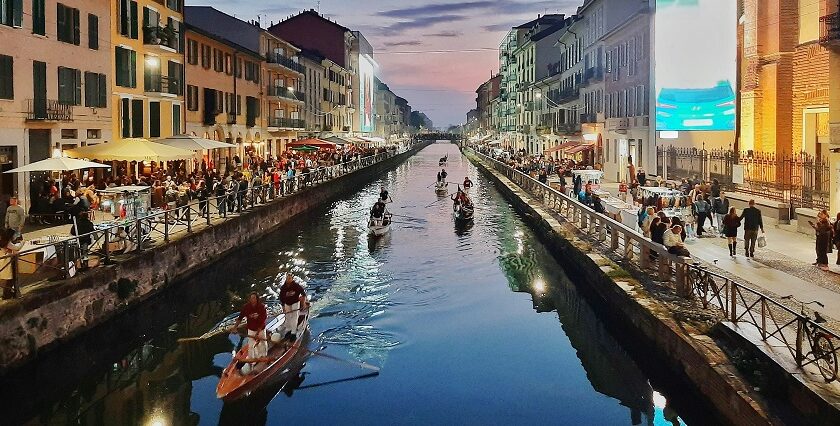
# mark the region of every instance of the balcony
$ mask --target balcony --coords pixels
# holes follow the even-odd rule
[[[277,53],[268,53],[266,56],[266,60],[269,67],[278,68],[282,67],[297,73],[302,75],[306,69],[300,64],[288,57]]]
[[[595,113],[582,113],[584,114],[580,114],[580,122],[583,123],[596,123],[597,121],[597,117]]]
[[[625,133],[628,129],[630,125],[628,118],[610,118],[606,120],[606,126],[607,130],[611,130],[620,133]]]
[[[267,95],[268,97],[278,99],[285,99],[301,103],[305,101],[305,94],[302,92],[294,90],[284,87],[268,86]]]
[[[52,122],[66,122],[73,121],[73,106],[68,104],[61,103],[60,101],[51,99],[27,99],[27,121]]]
[[[179,37],[177,31],[171,26],[149,26],[143,28],[143,36],[144,44],[157,47],[163,51],[173,53],[177,51]]]
[[[581,81],[581,86],[584,87],[590,84],[599,82],[603,80],[604,73],[602,67],[593,67],[595,68],[590,68],[584,71],[583,77]]]
[[[274,117],[269,119],[269,127],[281,129],[305,129],[305,124],[304,120],[300,119],[288,118],[282,118]]]
[[[840,13],[835,13],[820,17],[820,43],[828,48],[835,49],[840,49]]]
[[[168,97],[179,96],[183,94],[183,88],[180,79],[159,75],[145,75],[144,90],[147,93],[159,94]]]

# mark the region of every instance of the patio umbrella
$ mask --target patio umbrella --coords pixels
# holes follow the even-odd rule
[[[320,149],[319,148],[311,146],[306,145],[304,146],[297,146],[290,148],[293,150],[297,151],[310,152],[317,151]]]
[[[236,145],[195,136],[182,134],[173,136],[167,138],[157,139],[152,142],[159,143],[178,148],[195,151],[232,148],[236,148]]]
[[[21,167],[6,171],[5,173],[34,172],[41,171],[67,171],[94,168],[109,168],[112,166],[94,162],[63,157],[58,158],[50,158],[32,163]]]
[[[193,158],[195,154],[191,151],[159,143],[152,142],[146,139],[136,138],[130,138],[119,141],[77,148],[65,151],[70,156],[80,158],[94,158],[109,161],[164,161],[188,159]]]

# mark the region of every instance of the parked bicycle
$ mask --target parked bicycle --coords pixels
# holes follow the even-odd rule
[[[827,383],[836,379],[838,371],[837,356],[834,344],[829,333],[825,332],[818,324],[825,323],[826,319],[815,310],[813,320],[807,313],[805,307],[814,304],[822,308],[825,306],[819,301],[804,302],[791,295],[781,297],[801,304],[801,316],[807,320],[798,322],[796,343],[797,355],[797,363],[801,367],[814,362]],[[806,354],[803,347],[806,337],[811,349]],[[814,357],[812,361],[806,361],[810,356]]]

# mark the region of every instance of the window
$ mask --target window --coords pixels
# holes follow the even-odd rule
[[[119,33],[124,36],[134,39],[138,39],[138,3],[134,0],[119,0]]]
[[[131,102],[132,109],[131,116],[131,137],[143,137],[143,122],[144,110],[143,105],[144,101],[141,99],[132,99]]]
[[[33,28],[32,30],[33,34],[45,35],[45,28],[46,24],[45,19],[45,0],[32,0],[32,14]]]
[[[149,126],[150,132],[149,134],[150,138],[159,138],[161,135],[161,131],[160,126],[161,122],[160,115],[161,109],[160,102],[150,102],[149,105]]]
[[[117,86],[135,88],[137,87],[136,74],[136,52],[132,50],[126,49],[119,46],[115,48],[116,78],[116,82]]]
[[[59,3],[57,5],[57,37],[59,41],[79,45],[80,43],[80,16],[79,9],[71,8]]]
[[[76,69],[62,67],[58,67],[58,99],[61,104],[70,105],[81,105],[81,72]]]
[[[77,139],[78,137],[78,130],[76,129],[61,129],[60,131],[60,135],[61,139]]]
[[[181,0],[166,0],[166,5],[168,9],[175,11],[180,12],[182,11],[182,7],[183,1]]]
[[[100,139],[101,137],[101,129],[87,129],[87,139]]]
[[[131,126],[130,103],[130,99],[126,98],[122,98],[120,101],[121,105],[121,111],[120,115],[121,121],[121,137],[126,138],[131,137]]]
[[[13,82],[13,57],[5,55],[0,55],[0,99],[14,99]]]
[[[98,50],[99,46],[98,18],[98,16],[89,13],[88,18],[88,47],[94,50]]]
[[[211,66],[211,57],[212,51],[211,47],[203,44],[201,44],[201,66],[206,69],[209,69]]]
[[[103,108],[107,107],[107,92],[106,75],[89,72],[85,72],[85,106]]]
[[[0,0],[0,24],[9,26],[18,27],[22,27],[23,1],[21,0]]]
[[[231,54],[225,53],[224,54],[224,72],[229,75],[233,75],[232,58]]]
[[[177,135],[183,133],[181,129],[181,105],[177,104],[172,104],[172,134]]]
[[[198,111],[198,90],[197,86],[189,85],[188,84],[186,93],[187,111]]]
[[[224,57],[223,52],[218,49],[213,48],[213,60],[214,64],[213,67],[215,71],[220,72],[224,72]]]
[[[195,40],[189,39],[191,40],[187,40],[187,60],[189,64],[194,65],[198,64],[198,44]]]

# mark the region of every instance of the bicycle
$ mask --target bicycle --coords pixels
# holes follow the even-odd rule
[[[824,305],[818,301],[804,302],[791,295],[782,297],[782,299],[792,300],[801,304],[800,314],[807,321],[797,321],[797,334],[796,345],[798,357],[797,364],[801,367],[805,365],[804,361],[809,355],[813,355],[814,361],[827,383],[837,379],[838,368],[837,357],[831,335],[823,330],[818,324],[825,323],[826,319],[815,310],[813,319],[808,315],[805,309],[806,305],[816,304],[824,309]],[[811,347],[811,352],[803,355],[803,342],[806,336]]]

